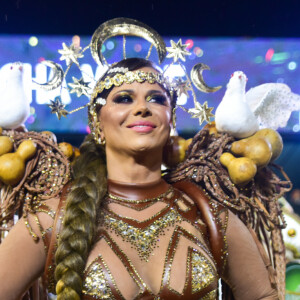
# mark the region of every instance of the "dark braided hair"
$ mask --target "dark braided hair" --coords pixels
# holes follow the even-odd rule
[[[81,154],[73,166],[73,179],[72,188],[67,198],[67,203],[63,223],[63,228],[60,234],[58,246],[55,257],[56,261],[55,278],[57,282],[56,291],[58,300],[67,300],[80,299],[82,291],[83,283],[82,278],[87,259],[95,237],[97,215],[102,200],[105,196],[107,191],[105,151],[103,147],[96,144],[91,134],[85,140],[81,146],[80,150]],[[138,58],[129,58],[118,63],[113,67],[121,67],[128,68],[130,72],[145,67],[150,67],[159,71],[155,65],[150,61]],[[99,96],[106,99],[111,90],[104,90]],[[101,104],[96,107],[97,114],[101,108]],[[176,99],[172,98],[172,107],[174,107]],[[109,77],[115,74],[110,72]],[[107,74],[101,79],[103,80]]]
[[[101,199],[105,196],[107,188],[106,185],[106,174],[105,153],[103,148],[96,145],[92,136],[88,136],[81,146],[80,150],[82,153],[73,167],[73,180],[71,192],[68,194],[66,209],[63,224],[63,228],[60,235],[59,244],[56,253],[56,264],[55,277],[57,281],[56,292],[59,299],[80,299],[82,287],[82,276],[94,236],[97,210],[100,204]]]

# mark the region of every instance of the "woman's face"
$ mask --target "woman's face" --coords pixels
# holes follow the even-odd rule
[[[106,151],[116,151],[134,154],[142,151],[153,150],[162,150],[169,136],[171,121],[171,101],[166,91],[158,83],[152,84],[147,82],[142,83],[134,82],[131,84],[124,84],[118,87],[114,87],[106,99],[106,105],[101,108],[99,116],[101,132],[106,141]],[[148,67],[140,69],[146,72],[157,72],[154,69]]]

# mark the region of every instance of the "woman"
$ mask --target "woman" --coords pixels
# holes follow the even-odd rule
[[[53,237],[34,242],[28,232],[23,218],[16,224],[0,247],[0,300],[19,299],[34,280],[41,276],[46,265],[45,276],[49,291],[54,293],[52,260],[55,252],[56,264],[55,274],[57,299],[217,299],[217,283],[219,276],[230,286],[236,299],[278,299],[277,292],[271,285],[267,268],[249,231],[237,217],[222,206],[210,201],[200,188],[190,183],[169,184],[161,178],[162,151],[169,138],[172,125],[172,110],[177,97],[160,82],[148,79],[143,82],[135,80],[97,92],[97,87],[91,101],[89,115],[94,135],[88,137],[81,147],[82,153],[73,167],[73,179],[70,186],[64,189],[62,197],[49,200],[45,204],[44,212],[37,213],[39,224],[34,215],[28,218],[36,234],[42,227],[44,234],[49,227]],[[125,76],[132,70],[138,78],[146,75],[154,78],[159,72],[150,61],[141,59],[128,59],[117,63],[100,81],[118,74]],[[57,232],[61,235],[57,249],[54,244]],[[52,211],[56,211],[55,222],[50,216]],[[63,226],[60,225],[63,216]]]

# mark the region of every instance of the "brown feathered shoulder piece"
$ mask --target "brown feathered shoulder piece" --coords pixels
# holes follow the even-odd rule
[[[245,223],[249,230],[256,233],[257,238],[261,244],[266,246],[268,255],[277,274],[276,282],[279,292],[284,294],[285,266],[285,249],[281,231],[285,224],[283,216],[278,200],[286,192],[290,190],[292,186],[290,181],[282,168],[272,163],[270,163],[263,167],[258,167],[255,173],[250,180],[242,185],[235,184],[231,177],[230,171],[221,163],[220,158],[225,152],[231,155],[232,145],[236,140],[230,134],[213,132],[208,128],[205,128],[195,135],[186,153],[186,159],[166,175],[166,180],[171,183],[188,179],[198,184],[214,200],[229,208],[232,211]]]
[[[54,134],[50,132],[45,132],[41,133],[35,132],[26,132],[14,130],[5,131],[1,129],[0,136],[0,224],[1,232],[0,241],[5,236],[5,232],[9,231],[13,226],[16,220],[22,216],[26,217],[30,213],[34,213],[40,209],[43,205],[43,201],[56,197],[61,193],[63,187],[70,179],[70,161],[56,142],[56,138]]]

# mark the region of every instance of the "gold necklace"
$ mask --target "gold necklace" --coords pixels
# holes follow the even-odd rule
[[[160,201],[164,198],[168,196],[171,197],[172,195],[168,195],[172,193],[173,194],[173,190],[174,190],[172,186],[170,186],[167,191],[163,193],[156,197],[144,199],[136,200],[122,198],[114,195],[110,193],[108,193],[108,198],[109,198],[116,201],[131,203],[135,204],[151,202],[155,202]]]

